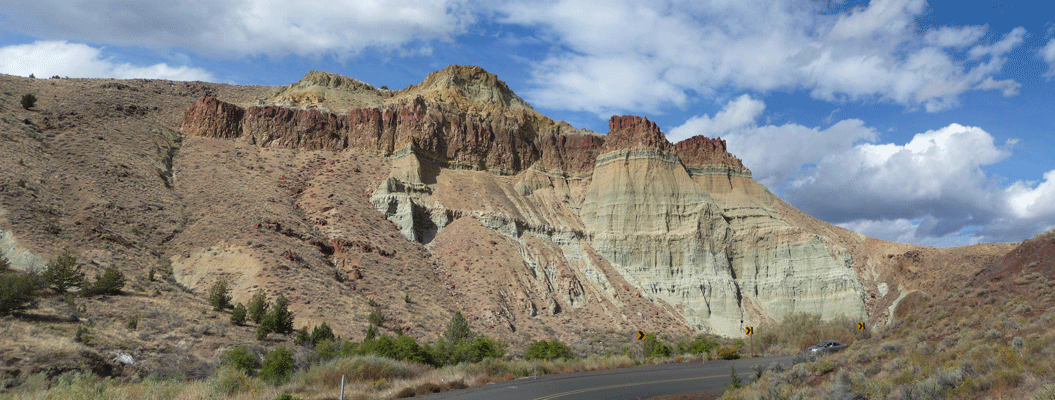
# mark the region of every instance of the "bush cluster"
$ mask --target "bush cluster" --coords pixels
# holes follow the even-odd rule
[[[37,297],[35,293],[40,285],[38,277],[33,274],[22,274],[11,272],[0,272],[0,317],[5,316],[13,312],[29,309],[35,307],[37,302]],[[0,263],[7,262],[0,255]]]
[[[261,318],[256,333],[257,340],[264,340],[269,333],[290,334],[294,332],[293,325],[295,314],[288,309],[289,301],[284,295],[280,293],[274,304],[269,304],[263,309],[270,309]]]
[[[258,289],[251,299],[247,307],[247,315],[250,321],[259,324],[268,310],[268,305],[266,295],[262,289]]]
[[[91,284],[83,284],[81,294],[86,297],[98,295],[119,295],[126,282],[124,274],[114,267],[108,267],[103,273],[97,274],[95,282]]]
[[[323,362],[337,357],[362,356],[376,356],[436,366],[453,365],[465,362],[478,362],[488,359],[502,357],[505,353],[505,344],[493,338],[474,335],[468,328],[467,322],[460,313],[456,313],[447,325],[447,329],[434,345],[418,343],[413,337],[403,335],[391,336],[380,334],[376,326],[370,325],[363,341],[358,343],[335,337],[327,324],[318,325],[309,335],[303,328],[297,336],[305,336],[297,340],[306,345],[310,343],[314,345],[314,353],[309,357],[315,362]]]
[[[707,337],[701,336],[690,342],[688,341],[680,341],[677,345],[677,353],[682,354],[695,354],[693,355],[709,354],[719,348],[720,344],[715,340]]]
[[[24,94],[21,98],[20,102],[22,107],[27,110],[36,106],[37,98],[32,94]]]
[[[209,304],[213,306],[214,311],[222,311],[228,308],[232,308],[230,302],[232,298],[230,294],[230,289],[229,284],[226,279],[222,279],[217,280],[210,289],[208,298]]]
[[[645,357],[668,357],[672,355],[673,349],[668,345],[659,340],[654,333],[647,333],[643,346],[643,353]]]
[[[572,359],[576,358],[570,347],[556,340],[548,341],[543,340],[539,341],[533,341],[526,352],[523,358],[526,360],[545,360],[568,359]]]
[[[717,358],[724,360],[733,360],[738,359],[741,357],[738,351],[734,348],[727,346],[723,346],[718,349],[716,354]]]

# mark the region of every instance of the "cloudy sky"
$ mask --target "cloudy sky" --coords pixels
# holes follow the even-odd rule
[[[288,85],[315,68],[398,89],[420,81],[430,72],[451,64],[476,64],[496,74],[545,115],[603,133],[612,114],[644,115],[658,122],[673,143],[697,134],[727,138],[731,152],[741,157],[757,179],[793,205],[824,220],[882,239],[939,246],[1022,240],[1055,227],[1055,6],[1036,0],[979,2],[906,0],[840,1],[773,0],[651,1],[580,1],[372,0],[348,1],[230,0],[150,2],[127,0],[5,0],[0,6],[0,73],[28,76],[155,78],[269,85]]]

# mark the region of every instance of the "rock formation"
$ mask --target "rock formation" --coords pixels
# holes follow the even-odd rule
[[[672,145],[654,122],[635,116],[612,116],[607,136],[579,130],[540,115],[495,77],[476,67],[451,67],[430,75],[422,84],[384,94],[366,85],[313,73],[283,91],[285,98],[329,84],[328,100],[336,89],[347,88],[373,106],[331,113],[325,101],[315,107],[297,109],[277,106],[253,106],[243,110],[209,98],[199,100],[186,112],[182,130],[190,135],[240,139],[261,147],[340,151],[350,149],[373,151],[392,160],[389,174],[374,191],[370,201],[395,224],[406,239],[429,245],[443,236],[447,226],[468,217],[508,238],[513,253],[538,277],[539,259],[564,258],[558,263],[581,277],[565,294],[551,299],[558,308],[582,306],[585,287],[611,295],[615,279],[629,283],[646,297],[674,310],[676,319],[696,330],[737,336],[744,324],[776,320],[791,312],[812,312],[830,318],[843,315],[866,320],[863,285],[854,269],[851,252],[827,238],[788,224],[773,205],[777,198],[751,179],[751,172],[726,149],[725,141],[698,136]],[[556,296],[539,292],[523,298],[536,311],[538,296]],[[546,256],[536,251],[547,246]]]

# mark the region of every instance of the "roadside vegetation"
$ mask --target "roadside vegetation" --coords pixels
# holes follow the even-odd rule
[[[634,332],[598,332],[587,339],[593,343],[605,343],[604,348],[574,347],[555,339],[534,340],[520,348],[511,348],[506,342],[473,332],[461,312],[454,313],[442,333],[427,343],[403,334],[398,326],[389,326],[381,304],[373,304],[362,341],[339,337],[327,323],[293,329],[295,316],[288,308],[290,302],[280,293],[271,302],[263,291],[256,292],[247,305],[231,305],[230,284],[221,278],[206,293],[200,312],[229,327],[210,325],[195,331],[202,335],[224,335],[224,329],[243,330],[258,340],[218,348],[211,362],[174,366],[177,370],[138,373],[102,377],[90,368],[57,373],[43,372],[20,375],[6,381],[7,389],[0,390],[0,399],[100,398],[129,399],[241,398],[246,399],[272,398],[301,399],[337,397],[342,375],[346,380],[345,398],[402,398],[537,375],[620,368],[639,365],[739,358],[754,349],[754,354],[789,354],[801,351],[795,337],[768,336],[763,328],[764,343],[725,339],[704,335],[680,339],[648,332],[644,341],[633,340]],[[73,254],[67,251],[48,264],[42,272],[13,271],[5,260],[0,260],[0,277],[5,315],[30,316],[41,299],[53,307],[70,310],[70,321],[80,320],[68,334],[67,344],[53,344],[64,351],[81,353],[131,334],[143,339],[159,328],[155,313],[140,310],[121,317],[118,329],[131,333],[121,335],[89,322],[91,311],[73,298],[120,295],[127,279],[117,269],[104,269],[88,279]],[[794,322],[818,329],[832,331],[831,324],[802,316]],[[153,273],[146,284],[164,289],[169,285],[186,292],[178,284],[165,282]]]
[[[1024,399],[1055,400],[1055,334],[1051,327],[1055,318],[1055,278],[1034,271],[1015,278],[1004,288],[967,287],[934,297],[918,292],[907,295],[897,309],[893,326],[881,329],[872,337],[854,342],[847,350],[812,361],[798,364],[787,370],[776,369],[767,371],[755,382],[740,389],[732,388],[725,393],[724,399],[812,399],[816,398],[857,399]],[[840,341],[839,332],[831,332],[824,337]]]
[[[805,348],[824,339],[850,343],[850,349],[814,360],[803,359],[789,368],[759,365],[752,375],[742,378],[731,372],[726,399],[785,399],[846,398],[865,399],[962,398],[1055,399],[1055,336],[1049,328],[1055,317],[1055,278],[1032,272],[1009,282],[1010,290],[967,287],[937,297],[917,292],[907,295],[896,308],[894,324],[874,330],[857,330],[857,321],[839,318],[823,322],[817,315],[793,314],[778,323],[759,325],[749,339],[726,339],[703,335],[679,339],[648,331],[644,341],[632,340],[634,333],[610,331],[587,338],[592,343],[605,343],[605,347],[577,347],[549,338],[516,346],[473,332],[461,312],[454,313],[443,332],[427,342],[402,334],[398,326],[387,326],[382,304],[374,304],[367,320],[371,322],[360,341],[339,337],[328,323],[294,329],[294,317],[281,293],[272,301],[260,290],[247,304],[230,305],[229,283],[219,280],[208,292],[201,314],[211,313],[231,330],[246,330],[248,342],[218,348],[212,359],[189,367],[190,373],[143,372],[104,378],[90,369],[22,374],[7,380],[0,399],[101,398],[126,399],[187,399],[191,398],[288,399],[336,398],[344,375],[346,399],[403,398],[538,375],[609,369],[648,364],[737,359],[742,357],[802,354]],[[90,282],[71,253],[64,253],[38,272],[15,271],[5,259],[0,258],[0,313],[8,319],[31,315],[41,301],[68,310],[81,323],[72,325],[65,342],[51,345],[76,354],[115,339],[103,326],[82,323],[89,312],[73,298],[123,294],[124,275],[115,269],[101,270]],[[143,337],[141,317],[150,322],[151,315],[140,312],[122,316],[120,329]],[[5,334],[24,335],[6,328]]]

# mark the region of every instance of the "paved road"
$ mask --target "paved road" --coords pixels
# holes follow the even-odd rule
[[[705,392],[712,393],[722,393],[730,382],[730,364],[734,365],[741,379],[746,383],[753,379],[754,375],[751,366],[760,364],[766,367],[775,362],[790,367],[794,356],[784,356],[728,361],[713,361],[646,366],[609,370],[543,376],[537,379],[527,378],[430,395],[427,399],[459,399],[464,400],[485,399],[536,400],[614,399],[639,399],[662,395]]]

